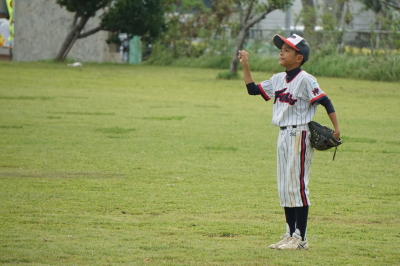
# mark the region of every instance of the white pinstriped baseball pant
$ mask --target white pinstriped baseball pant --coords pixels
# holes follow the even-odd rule
[[[314,150],[311,146],[309,137],[310,133],[307,125],[300,125],[295,128],[289,127],[280,130],[277,145],[277,177],[278,191],[280,199],[280,205],[283,207],[301,207],[310,205],[308,185],[310,177],[310,169],[313,158]]]

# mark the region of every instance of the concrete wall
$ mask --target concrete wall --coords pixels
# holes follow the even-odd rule
[[[13,61],[28,61],[47,60],[55,58],[71,26],[73,18],[73,14],[60,7],[55,0],[19,0],[15,2],[15,31],[13,57]],[[82,39],[78,39],[70,51],[68,57],[76,61],[85,62],[121,62],[121,58],[114,45],[108,45],[105,41],[108,36],[108,32],[102,31]],[[99,25],[99,13],[89,20],[84,30],[89,30]]]
[[[275,30],[284,28],[285,26],[286,12],[284,12],[280,10],[275,10],[267,15],[265,19],[259,22],[256,27]],[[290,25],[294,25],[295,24],[295,20],[302,8],[302,5],[301,0],[295,0],[292,5],[290,9],[290,14],[291,12],[290,19]]]

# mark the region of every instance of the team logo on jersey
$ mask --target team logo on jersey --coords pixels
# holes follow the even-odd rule
[[[314,88],[312,92],[314,95],[314,96],[318,96],[316,95],[320,94],[320,89],[318,88]]]
[[[287,103],[290,105],[294,105],[297,101],[297,99],[293,99],[293,94],[289,93],[283,93],[288,89],[286,88],[281,90],[275,91],[275,96],[274,105],[279,98],[279,100],[280,102]]]

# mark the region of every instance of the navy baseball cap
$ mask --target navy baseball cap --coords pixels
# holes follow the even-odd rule
[[[309,56],[310,52],[310,47],[305,39],[300,36],[296,34],[294,34],[288,38],[284,38],[284,37],[278,34],[274,36],[273,41],[275,45],[278,49],[281,49],[284,42],[290,46],[294,49],[298,51],[303,55],[304,61],[304,62],[308,61]]]

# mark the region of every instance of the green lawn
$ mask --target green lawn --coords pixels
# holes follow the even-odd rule
[[[332,78],[318,78],[319,84],[332,100],[338,115],[344,143],[338,150],[336,158],[332,163],[333,151],[315,152],[310,186],[311,200],[308,234],[310,249],[306,251],[287,251],[269,250],[268,245],[277,241],[285,229],[283,210],[279,205],[275,178],[277,128],[271,124],[272,101],[267,103],[259,96],[248,96],[243,80],[217,80],[215,70],[165,67],[85,64],[82,68],[70,68],[65,64],[0,62],[0,264],[11,265],[315,265],[399,265],[400,169],[400,84]],[[320,108],[314,119],[329,126],[329,120],[324,109]],[[268,78],[273,74],[257,72],[252,75],[259,82]]]

